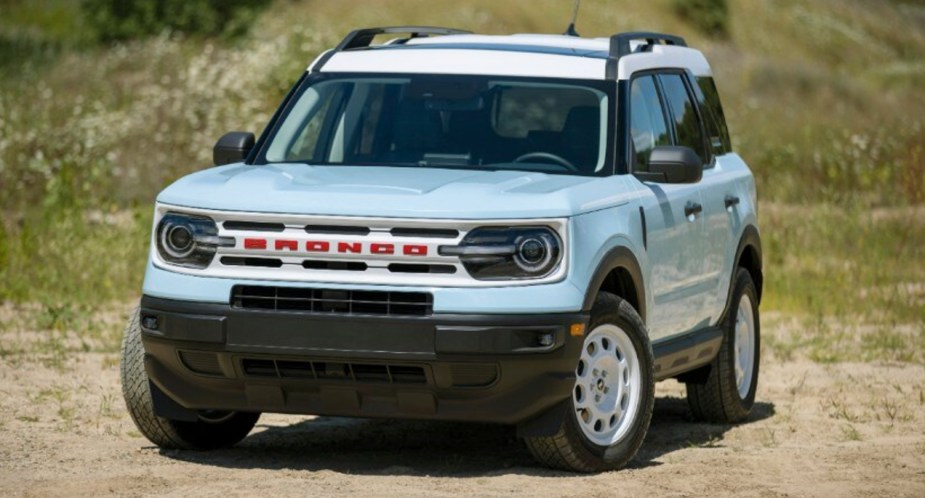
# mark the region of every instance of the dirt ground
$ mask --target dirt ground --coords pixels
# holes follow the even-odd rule
[[[913,364],[818,364],[802,360],[782,363],[766,357],[762,368],[758,403],[750,422],[735,426],[691,423],[680,384],[660,383],[653,422],[645,445],[631,469],[594,475],[575,475],[538,468],[510,428],[499,426],[265,415],[251,435],[236,448],[210,453],[159,451],[138,434],[123,407],[118,380],[118,357],[112,354],[74,353],[62,363],[50,362],[39,354],[0,355],[0,496],[89,496],[106,495],[226,496],[230,495],[501,496],[735,495],[740,496],[925,496],[925,366]]]

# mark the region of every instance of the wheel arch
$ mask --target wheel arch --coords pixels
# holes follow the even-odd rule
[[[762,297],[763,285],[762,249],[760,237],[757,227],[753,225],[747,225],[744,230],[737,247],[734,264],[732,268],[733,274],[736,268],[742,267],[748,271],[756,287],[759,303]],[[728,302],[732,294],[732,286],[730,285],[729,295],[727,299],[727,310],[728,308]]]
[[[644,324],[646,320],[646,295],[641,268],[635,255],[630,249],[624,246],[618,246],[609,250],[605,255],[594,272],[587,288],[582,308],[585,312],[591,309],[598,293],[602,291],[610,292],[628,301],[641,317]]]

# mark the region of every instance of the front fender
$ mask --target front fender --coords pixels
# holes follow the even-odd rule
[[[624,268],[633,280],[640,316],[645,320],[649,302],[645,282],[646,271],[648,262],[643,247],[642,225],[637,206],[629,203],[623,205],[578,216],[573,219],[572,236],[573,273],[571,278],[576,286],[584,292],[582,311],[590,310],[598,292],[610,272],[618,268]]]

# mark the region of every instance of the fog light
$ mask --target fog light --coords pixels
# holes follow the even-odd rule
[[[540,346],[547,347],[554,345],[554,333],[543,333],[538,336],[538,342]]]
[[[158,330],[158,320],[156,316],[143,316],[142,319],[142,327],[146,329],[153,330]]]

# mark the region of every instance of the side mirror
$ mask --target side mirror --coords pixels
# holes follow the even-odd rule
[[[213,164],[217,166],[243,161],[247,156],[255,144],[255,134],[248,132],[229,132],[222,136],[216,143],[213,149]]]
[[[679,184],[699,182],[702,178],[703,162],[697,153],[691,148],[682,146],[659,146],[652,150],[649,160],[649,172],[639,172],[635,174],[640,180],[660,183]]]

